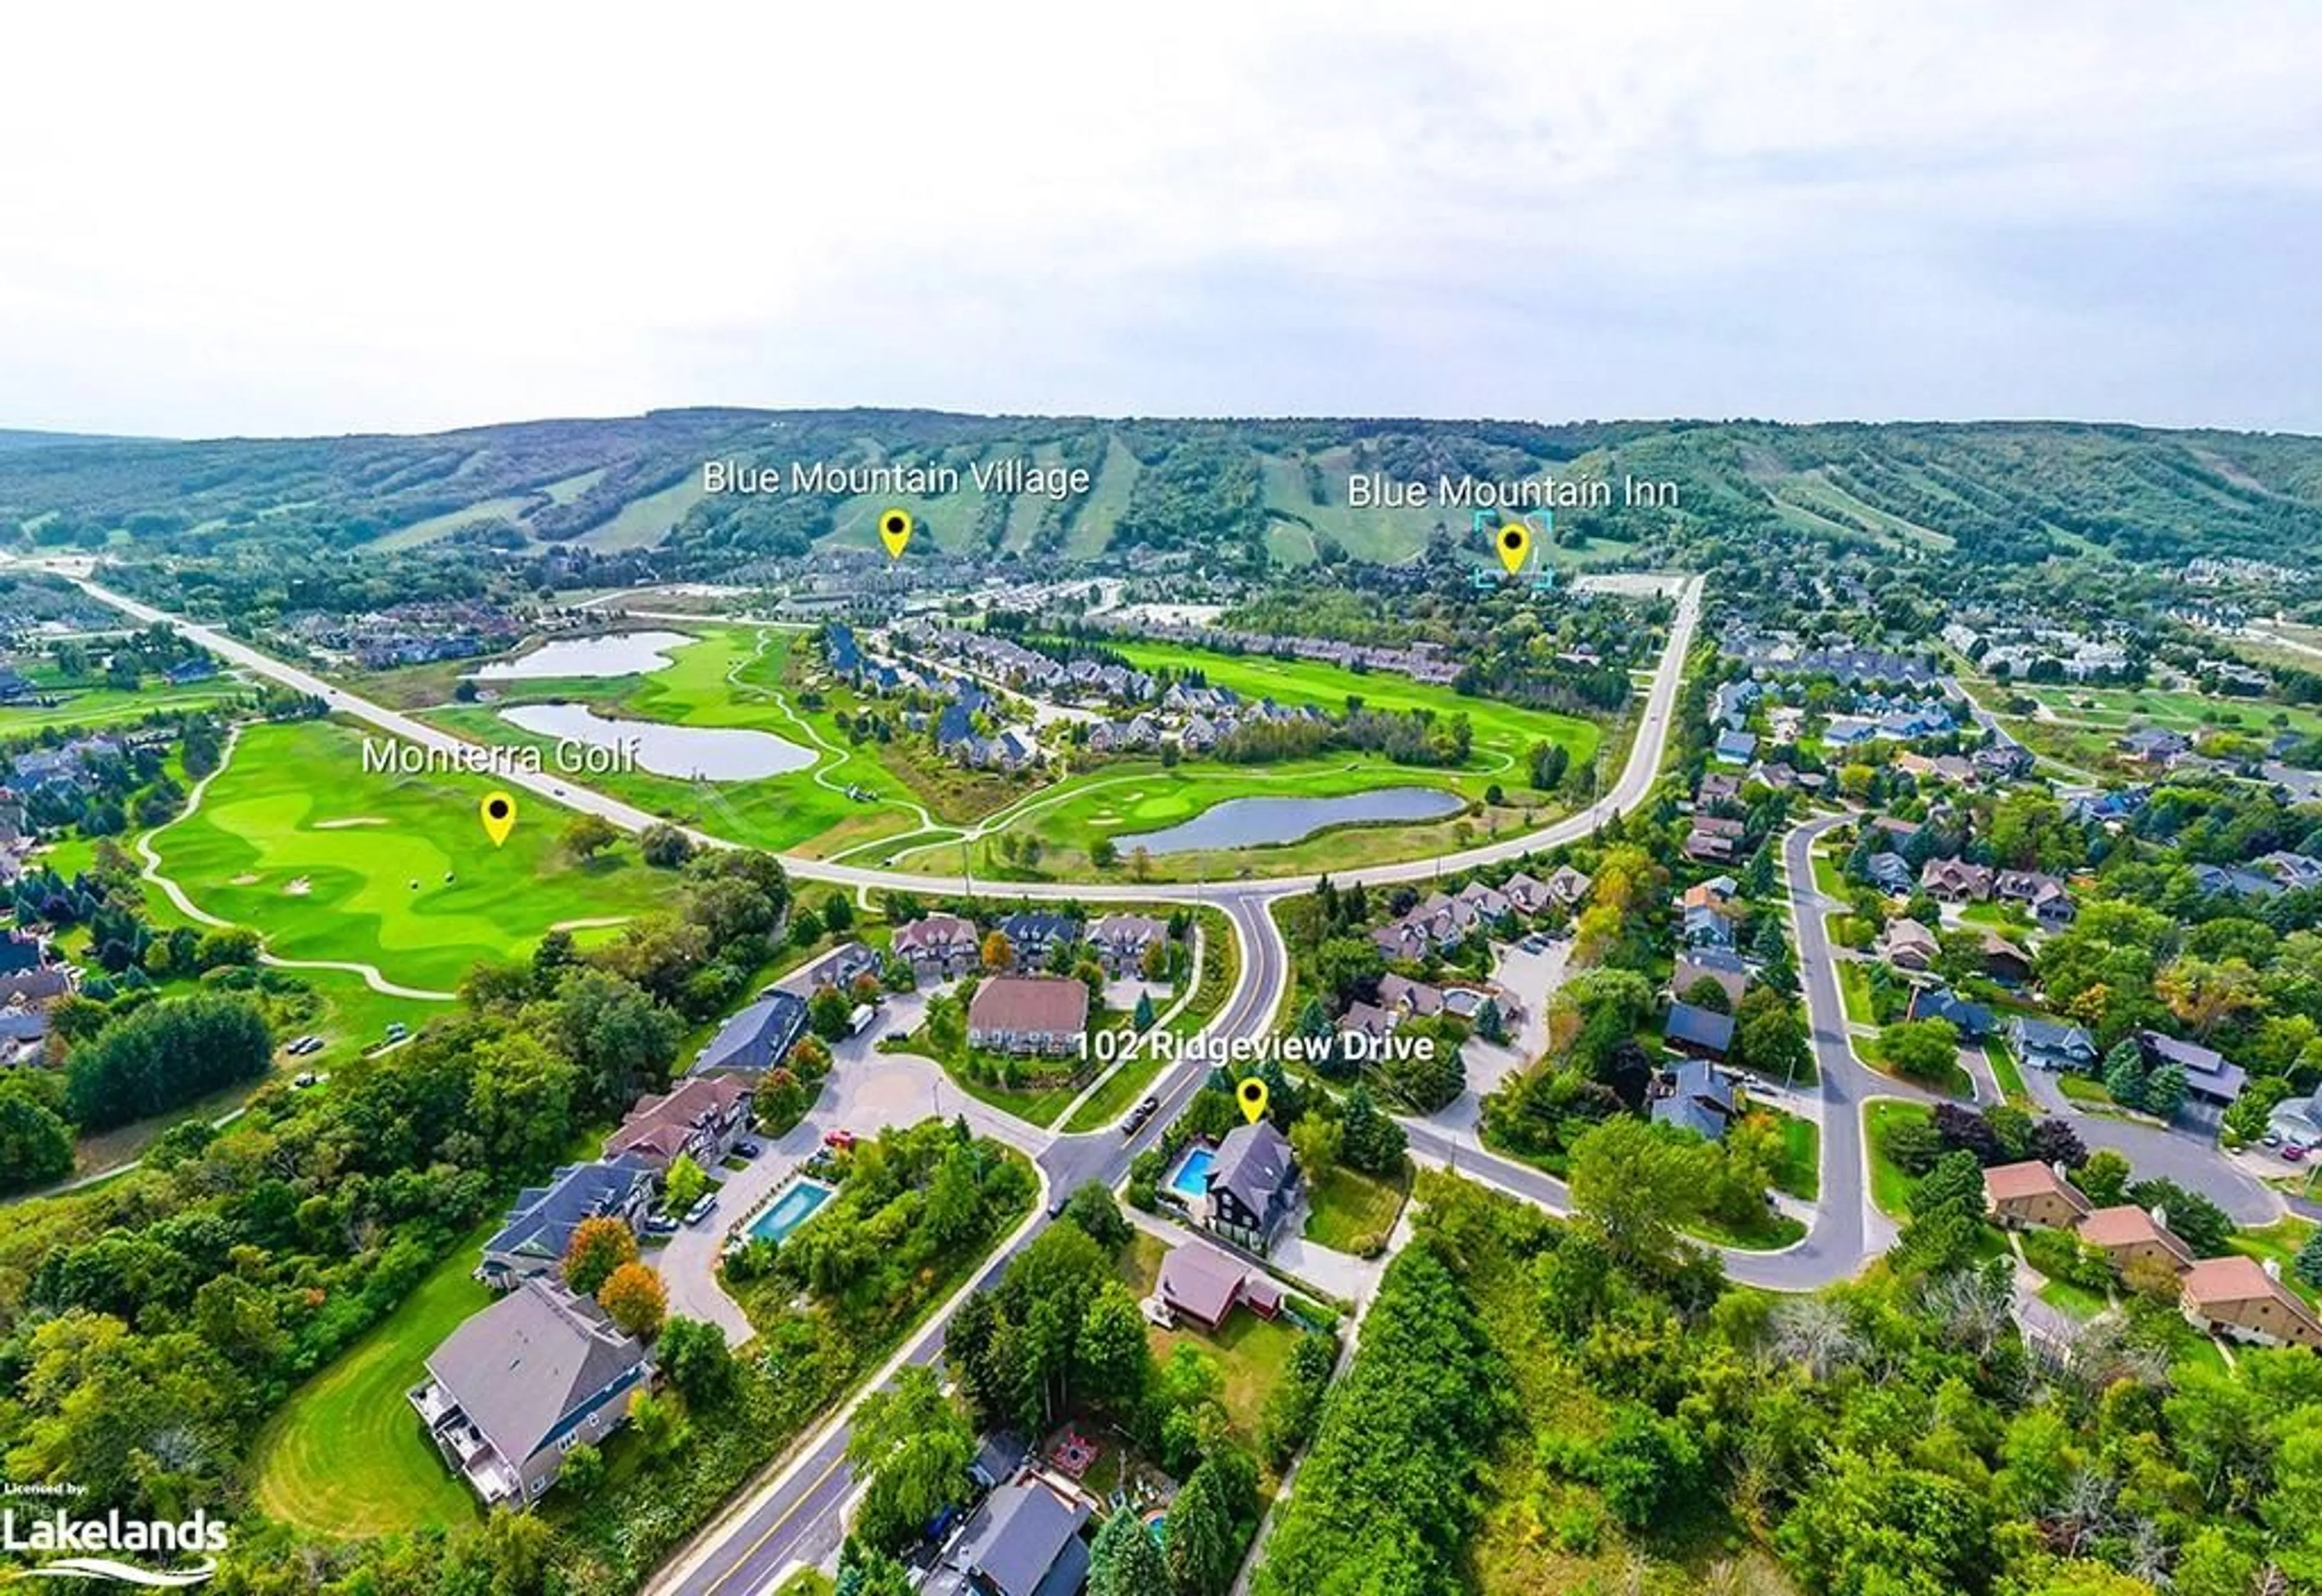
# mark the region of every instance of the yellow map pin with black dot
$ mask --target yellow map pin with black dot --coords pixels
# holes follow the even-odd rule
[[[900,559],[911,538],[914,529],[914,519],[909,512],[899,507],[892,507],[882,512],[878,524],[879,535],[891,559]]]
[[[1531,551],[1533,537],[1530,526],[1520,519],[1502,524],[1495,536],[1495,544],[1502,562],[1510,575],[1514,575],[1522,569]]]
[[[1257,1076],[1241,1080],[1237,1089],[1237,1097],[1246,1120],[1254,1125],[1266,1114],[1268,1101],[1268,1089],[1265,1081]]]
[[[493,844],[497,847],[503,844],[510,834],[517,820],[517,807],[511,796],[505,792],[496,791],[486,796],[480,804],[480,815],[483,827]]]

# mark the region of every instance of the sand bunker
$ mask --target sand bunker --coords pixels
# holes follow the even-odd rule
[[[302,877],[294,880],[285,885],[283,890],[287,895],[297,896],[305,896],[312,891],[311,880]]]
[[[315,822],[313,829],[328,830],[361,826],[386,825],[391,823],[387,818],[375,816],[356,816],[324,820]]]
[[[245,887],[256,884],[261,880],[260,876],[251,873],[244,873],[231,879],[229,884],[237,887]]]
[[[553,931],[569,932],[618,926],[629,924],[630,916],[571,918],[556,922],[549,928]]]

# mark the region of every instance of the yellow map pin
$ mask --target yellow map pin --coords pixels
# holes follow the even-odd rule
[[[1515,575],[1523,565],[1531,551],[1532,537],[1530,526],[1520,519],[1503,524],[1496,532],[1495,544],[1503,564],[1510,575]]]
[[[495,791],[483,798],[479,807],[483,827],[495,847],[504,844],[516,824],[517,809],[514,799],[507,792]]]
[[[879,523],[879,535],[891,559],[900,559],[910,541],[914,529],[914,519],[909,512],[898,506],[882,511]]]
[[[1266,1114],[1268,1100],[1268,1089],[1265,1081],[1257,1076],[1241,1080],[1237,1089],[1238,1100],[1247,1121],[1254,1125]]]

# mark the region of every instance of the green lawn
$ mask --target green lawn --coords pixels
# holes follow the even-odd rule
[[[96,728],[137,721],[156,712],[174,714],[215,707],[248,697],[249,689],[231,678],[217,677],[179,687],[168,685],[158,678],[133,691],[101,686],[56,689],[60,700],[53,705],[14,704],[0,713],[0,734],[13,737],[53,728]]]
[[[1394,1226],[1409,1192],[1410,1174],[1407,1166],[1399,1180],[1385,1180],[1336,1164],[1311,1185],[1311,1210],[1303,1232],[1305,1239],[1344,1253],[1359,1253],[1366,1239],[1384,1243]]]
[[[2322,1295],[2299,1277],[2295,1265],[2299,1254],[2316,1230],[2315,1222],[2291,1214],[2267,1227],[2241,1229],[2228,1243],[2232,1250],[2263,1262],[2270,1260],[2277,1265],[2281,1281],[2311,1305],[2322,1302]]]
[[[1846,886],[1838,865],[1829,855],[1824,845],[1818,845],[1811,850],[1814,880],[1816,889],[1824,897],[1844,902],[1847,897]]]
[[[1986,1038],[1982,1044],[1983,1051],[2005,1098],[2012,1103],[2026,1099],[2029,1094],[2014,1056],[2003,1042],[1997,1038]]]
[[[358,734],[332,722],[253,725],[245,730],[228,766],[211,781],[202,807],[151,834],[161,866],[206,913],[257,929],[278,957],[375,963],[390,980],[422,989],[450,990],[476,962],[520,956],[549,928],[567,921],[640,914],[665,899],[667,878],[639,864],[629,843],[585,865],[571,862],[557,842],[568,814],[528,794],[519,799],[520,820],[503,847],[488,844],[477,811],[492,782],[472,776],[399,777],[362,771]]]
[[[1973,1081],[1965,1069],[1954,1060],[1939,1078],[1929,1080],[1918,1080],[1889,1068],[1885,1062],[1879,1035],[1850,1037],[1850,1042],[1856,1054],[1866,1066],[1896,1081],[1901,1081],[1968,1102],[1973,1102],[1976,1094]]]
[[[2063,1095],[2073,1101],[2108,1108],[2116,1106],[2112,1095],[2101,1081],[2094,1077],[2071,1072],[2059,1072],[2055,1078],[2058,1088]]]
[[[1921,1104],[1888,1099],[1870,1102],[1864,1108],[1866,1138],[1869,1155],[1872,1198],[1879,1209],[1894,1218],[1906,1218],[1913,1178],[1887,1157],[1884,1149],[1884,1133],[1892,1126],[1907,1122],[1929,1122],[1933,1116],[1930,1108]]]
[[[1784,1138],[1784,1158],[1776,1172],[1775,1185],[1783,1192],[1808,1202],[1817,1200],[1819,1189],[1820,1126],[1814,1121],[1796,1116],[1779,1115]]]
[[[2210,729],[2232,730],[2262,738],[2272,735],[2275,716],[2284,718],[2287,728],[2304,735],[2322,734],[2322,712],[2265,699],[2230,699],[2208,697],[2196,692],[2062,685],[2027,685],[2015,689],[2036,699],[2061,718],[2124,730],[2132,724],[2160,725],[2189,734]]]
[[[476,1512],[475,1498],[444,1464],[404,1394],[424,1376],[425,1359],[457,1325],[492,1300],[489,1290],[471,1277],[479,1248],[498,1227],[496,1218],[461,1242],[393,1313],[319,1374],[297,1390],[262,1432],[255,1447],[254,1499],[269,1516],[307,1530],[344,1538],[468,1521]]]
[[[2105,1312],[2110,1305],[2102,1295],[2064,1281],[2049,1279],[2038,1290],[2037,1294],[2042,1300],[2074,1319],[2085,1322]]]
[[[1860,961],[1841,958],[1835,963],[1846,1018],[1851,1024],[1876,1025],[1876,1017],[1865,967]]]

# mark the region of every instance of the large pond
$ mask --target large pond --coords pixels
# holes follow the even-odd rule
[[[1450,793],[1427,788],[1389,788],[1331,798],[1244,798],[1227,800],[1181,824],[1150,834],[1116,836],[1115,845],[1125,853],[1141,846],[1151,856],[1205,849],[1226,849],[1294,843],[1330,826],[1362,823],[1414,822],[1443,818],[1466,807],[1462,800]]]
[[[553,641],[517,659],[484,665],[475,674],[480,680],[612,678],[652,673],[668,665],[670,651],[695,641],[688,635],[667,631],[643,631]]]
[[[523,705],[501,710],[500,718],[529,733],[610,749],[633,745],[638,768],[651,773],[684,780],[745,781],[784,774],[809,768],[816,761],[812,751],[777,735],[752,729],[681,726],[650,721],[605,718],[583,703]]]

